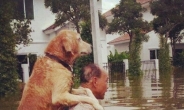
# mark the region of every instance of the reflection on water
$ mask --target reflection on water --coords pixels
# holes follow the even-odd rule
[[[109,84],[109,88],[107,92],[104,100],[102,104],[105,106],[110,106],[115,105],[127,107],[139,107],[140,110],[173,110],[184,109],[184,70],[179,70],[181,71],[176,71],[172,73],[166,73],[168,72],[162,73],[158,73],[158,71],[144,71],[143,75],[141,76],[129,76],[123,73],[116,73],[110,74]]]

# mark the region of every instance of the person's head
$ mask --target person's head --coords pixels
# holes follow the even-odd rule
[[[108,85],[108,75],[106,71],[98,66],[94,64],[89,64],[83,68],[80,78],[81,85],[82,87],[86,87],[90,89],[91,89],[91,90],[97,99],[104,99],[105,92],[107,91]]]

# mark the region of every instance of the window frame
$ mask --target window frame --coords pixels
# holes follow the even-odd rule
[[[149,49],[149,52],[150,60],[153,59],[158,59],[159,55],[159,49]],[[154,54],[152,57],[151,54],[151,50]]]
[[[33,20],[34,18],[34,0],[19,0],[15,1],[17,2],[17,8],[16,9],[20,17],[17,18],[28,19],[29,19]]]

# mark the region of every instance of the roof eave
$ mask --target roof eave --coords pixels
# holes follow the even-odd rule
[[[45,30],[43,30],[43,33],[47,34],[45,35],[51,34],[55,32],[61,28],[63,27],[58,26],[56,27],[51,29]]]
[[[107,44],[112,45],[120,44],[127,43],[131,40],[124,40],[124,41],[112,42],[107,43]]]

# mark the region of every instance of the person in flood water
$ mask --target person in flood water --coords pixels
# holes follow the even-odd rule
[[[97,99],[104,99],[105,93],[107,91],[108,87],[108,73],[102,68],[101,68],[95,64],[89,64],[83,68],[82,71],[81,75],[80,76],[80,87],[78,88],[89,88]],[[69,110],[95,110],[93,106],[89,104],[85,103],[80,103],[74,106],[69,108]],[[85,94],[80,94],[83,95]]]

